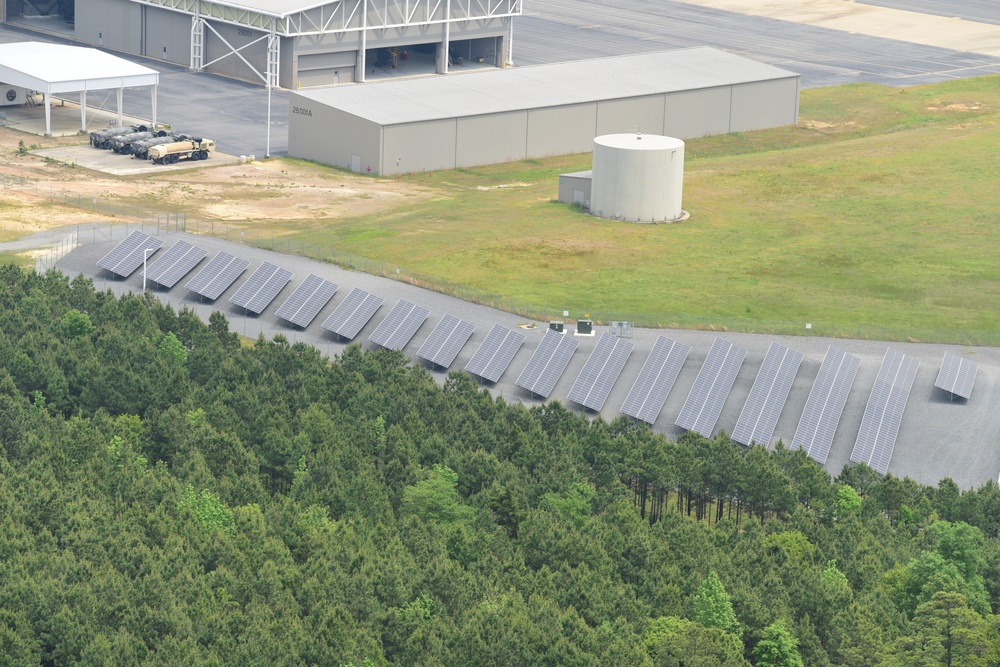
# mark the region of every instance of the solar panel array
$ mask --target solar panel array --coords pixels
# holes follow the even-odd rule
[[[417,352],[417,356],[439,367],[447,369],[451,365],[474,331],[476,327],[447,313],[439,322],[428,338],[424,342]]]
[[[169,289],[173,287],[182,277],[188,273],[207,256],[208,252],[180,239],[147,268],[147,279]]]
[[[568,394],[568,398],[594,411],[600,411],[625,365],[634,348],[634,344],[609,333],[603,333],[596,346]]]
[[[251,312],[259,314],[272,302],[292,278],[292,272],[276,266],[268,262],[264,262],[237,291],[230,299],[230,302]]]
[[[327,319],[323,322],[322,327],[342,338],[350,340],[354,338],[371,318],[384,302],[381,298],[366,292],[358,288],[354,288]]]
[[[548,329],[522,373],[516,381],[516,385],[544,398],[548,397],[566,368],[578,344],[576,340]]]
[[[781,413],[803,358],[803,354],[772,342],[759,371],[733,431],[732,440],[748,446],[752,443],[769,444]]]
[[[978,364],[949,352],[945,352],[940,370],[934,386],[948,392],[954,396],[959,396],[965,399],[969,399],[974,385],[978,370]]]
[[[493,383],[497,383],[522,345],[525,339],[524,335],[501,326],[495,324],[479,348],[467,364],[465,370]]]
[[[620,412],[654,425],[689,352],[689,347],[660,335],[645,362],[622,407]]]
[[[717,337],[674,424],[709,438],[745,358],[746,351]]]
[[[859,359],[830,345],[811,389],[791,444],[792,449],[804,449],[808,455],[822,465],[826,463],[835,434],[860,364]]]
[[[203,297],[214,301],[229,287],[233,284],[249,265],[247,261],[237,258],[225,252],[220,252],[196,275],[186,285],[187,289],[198,294]]]
[[[139,231],[135,231],[130,234],[120,243],[97,262],[97,266],[119,276],[126,278],[142,265],[144,261],[149,255],[146,250],[157,250],[162,246],[162,242]]]
[[[851,462],[868,464],[882,475],[886,474],[903,414],[920,361],[890,347],[886,353],[867,404],[855,445],[850,458]]]
[[[322,309],[333,297],[339,288],[336,284],[312,274],[310,274],[293,292],[289,298],[275,311],[278,317],[304,329],[309,325]]]
[[[429,315],[429,311],[404,300],[400,299],[383,321],[376,328],[369,337],[369,340],[385,348],[393,350],[402,350],[424,322]]]

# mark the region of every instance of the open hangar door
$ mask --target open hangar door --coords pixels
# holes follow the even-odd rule
[[[440,46],[440,42],[423,43],[395,46],[383,46],[367,49],[365,56],[366,68],[365,79],[372,80],[435,74],[446,70],[438,61]],[[498,36],[481,38],[457,40],[450,41],[447,71],[462,71],[470,69],[482,69],[503,66],[504,62],[502,48],[503,38]]]

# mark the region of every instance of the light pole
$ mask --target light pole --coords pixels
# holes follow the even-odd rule
[[[146,276],[146,272],[147,260],[150,253],[155,252],[156,248],[144,248],[143,267],[143,291],[145,294],[147,283]]]

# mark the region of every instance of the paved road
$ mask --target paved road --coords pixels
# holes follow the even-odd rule
[[[888,471],[930,484],[951,476],[963,489],[997,479],[1000,469],[1000,450],[995,439],[1000,425],[1000,349],[800,337],[726,333],[722,337],[749,351],[715,428],[731,434],[771,341],[776,341],[804,354],[804,359],[773,437],[790,443],[810,389],[829,344],[858,357],[862,362],[838,429],[826,468],[836,475],[848,461],[883,356],[890,345],[919,359],[920,365]],[[475,332],[452,366],[452,371],[464,368],[494,323],[515,329],[522,321],[517,316],[385,278],[345,270],[296,256],[255,249],[222,239],[183,235],[213,256],[221,249],[251,262],[248,271],[214,303],[201,303],[183,288],[193,272],[170,291],[156,291],[155,296],[179,309],[189,307],[206,320],[215,309],[227,314],[233,330],[248,337],[284,335],[294,342],[303,341],[332,356],[344,349],[320,325],[354,286],[384,298],[385,304],[355,339],[370,348],[367,338],[400,298],[429,309],[431,316],[403,351],[412,357],[446,312],[476,325]],[[673,424],[716,335],[712,332],[637,329],[632,340],[636,347],[601,412],[603,419],[614,420],[658,335],[665,335],[691,347],[691,352],[653,428],[674,438],[682,432]],[[96,261],[115,245],[106,238],[110,228],[119,240],[127,230],[104,226],[95,234],[82,227],[79,236],[84,245],[62,259],[56,266],[66,274],[92,277],[98,289],[110,289],[117,294],[141,290],[141,270],[127,280],[112,280],[96,268]],[[341,286],[336,296],[305,331],[289,327],[273,315],[276,309],[311,272]],[[228,299],[264,260],[292,271],[294,279],[260,317],[245,316],[240,309],[231,308]],[[980,363],[980,370],[970,401],[951,401],[933,386],[945,349]],[[509,401],[533,406],[539,402],[514,384],[545,331],[541,327],[533,331],[517,329],[528,338],[499,383],[489,389]],[[583,411],[566,396],[597,343],[597,337],[573,337],[580,344],[551,395],[572,410]],[[164,233],[164,249],[182,235]],[[439,383],[445,381],[445,372],[432,373]],[[598,335],[608,330],[597,326]]]
[[[995,0],[866,0],[865,4],[947,17],[956,17],[966,20],[1000,25],[1000,3]]]

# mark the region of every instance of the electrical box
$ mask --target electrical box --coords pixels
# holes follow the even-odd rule
[[[592,320],[582,319],[577,322],[577,326],[576,333],[580,335],[593,335],[593,324]]]
[[[551,321],[548,328],[559,333],[564,333],[564,321]]]

